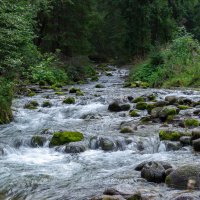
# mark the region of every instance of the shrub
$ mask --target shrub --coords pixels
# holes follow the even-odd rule
[[[192,86],[190,85],[196,86],[200,84],[200,46],[198,42],[194,39],[192,35],[184,32],[184,34],[179,34],[172,42],[172,43],[165,48],[160,50],[156,52],[144,61],[144,62],[137,65],[133,68],[130,74],[130,81],[144,81],[149,83],[153,87],[158,87],[163,86],[168,87],[173,86],[177,87],[182,86]]]

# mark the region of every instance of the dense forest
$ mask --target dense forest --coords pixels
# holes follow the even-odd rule
[[[33,83],[43,85],[66,84],[73,81],[81,81],[89,76],[96,76],[88,58],[93,61],[98,62],[109,62],[113,64],[121,65],[129,63],[136,65],[133,69],[130,75],[130,81],[141,80],[147,82],[152,86],[161,86],[162,80],[167,79],[166,86],[174,85],[191,86],[195,83],[199,83],[199,46],[198,41],[200,38],[200,16],[199,12],[200,4],[200,0],[192,0],[188,1],[182,0],[115,0],[117,1],[109,0],[39,0],[34,1],[24,0],[0,0],[0,86],[0,123],[8,122],[12,117],[12,113],[10,109],[13,94],[16,92],[16,85]],[[175,75],[172,80],[168,81],[170,74],[175,72],[181,76],[179,81]],[[193,74],[195,71],[195,77],[186,79],[185,74]]]

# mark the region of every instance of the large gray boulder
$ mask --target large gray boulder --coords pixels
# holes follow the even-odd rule
[[[159,163],[155,162],[151,162],[147,164],[142,168],[141,173],[141,177],[145,179],[150,182],[152,182],[159,183],[164,182],[165,178],[165,170],[163,166]]]
[[[177,189],[185,189],[193,187],[192,189],[199,189],[200,187],[200,166],[198,165],[184,165],[186,166],[179,167],[179,168],[175,170],[166,177],[165,182],[168,186]]]

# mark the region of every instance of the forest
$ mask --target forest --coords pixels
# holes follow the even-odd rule
[[[139,65],[139,70],[131,76],[132,81],[141,79],[148,82],[153,86],[160,86],[160,81],[167,78],[163,75],[168,76],[165,71],[171,74],[171,66],[165,66],[165,62],[170,63],[176,62],[178,73],[183,65],[173,58],[168,58],[166,47],[172,43],[172,48],[177,48],[170,51],[186,51],[179,55],[181,62],[183,57],[190,56],[191,51],[199,51],[199,46],[198,41],[200,38],[200,16],[199,12],[200,2],[197,0],[186,1],[182,0],[146,0],[142,1],[138,0],[87,0],[83,1],[79,0],[38,0],[34,1],[24,0],[0,0],[1,9],[0,18],[1,27],[0,34],[0,43],[1,47],[0,56],[0,84],[1,82],[0,96],[1,122],[9,121],[11,114],[9,110],[15,85],[25,80],[30,83],[37,83],[42,80],[52,84],[59,82],[73,80],[78,81],[80,73],[87,74],[88,57],[97,62],[106,62],[120,65],[131,63]],[[181,84],[184,86],[192,85],[198,81],[199,70],[197,69],[196,64],[190,63],[190,73],[198,71],[194,80],[177,80],[176,76],[171,80],[166,83],[166,85],[176,85]],[[181,72],[186,74],[189,69],[185,69]],[[55,75],[55,70],[60,73]]]

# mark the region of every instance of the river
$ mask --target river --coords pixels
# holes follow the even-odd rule
[[[134,170],[135,166],[143,161],[152,160],[167,161],[176,167],[189,163],[199,163],[200,155],[193,153],[190,147],[184,148],[177,151],[166,151],[165,145],[159,140],[158,131],[160,124],[138,125],[140,117],[132,119],[127,112],[108,112],[108,106],[113,100],[117,100],[123,103],[128,103],[127,96],[137,97],[141,95],[153,93],[157,95],[157,99],[161,99],[170,94],[175,94],[179,96],[185,96],[196,100],[200,100],[200,92],[189,90],[176,90],[129,88],[123,88],[125,78],[128,74],[128,69],[117,69],[112,66],[110,70],[113,76],[108,76],[101,74],[98,82],[92,82],[82,85],[77,85],[86,95],[76,97],[76,104],[72,105],[63,104],[62,101],[67,96],[75,96],[66,91],[70,86],[63,87],[64,95],[56,95],[52,89],[38,90],[37,96],[29,97],[20,96],[13,101],[14,121],[7,125],[0,126],[0,146],[3,151],[3,155],[0,155],[0,199],[13,200],[81,200],[90,199],[93,195],[102,194],[105,188],[120,184],[129,184],[136,188],[146,190],[158,196],[154,199],[166,199],[178,191],[170,189],[164,184],[159,184],[149,183],[140,178],[140,173]],[[67,154],[60,148],[48,148],[48,139],[43,147],[35,148],[31,146],[31,137],[40,134],[48,128],[51,132],[61,130],[79,131],[83,133],[85,137],[83,144],[86,146],[86,151],[78,154]],[[99,138],[106,138],[112,141],[115,146],[112,151],[104,151],[99,148],[95,148],[91,142],[91,138],[95,139],[97,142]],[[31,100],[36,100],[40,105],[48,99],[54,105],[50,108],[44,108],[40,106],[35,110],[24,109],[24,105]],[[123,122],[130,122],[137,125],[137,130],[132,134],[124,134],[120,133],[120,124]],[[106,88],[94,88],[97,83],[104,85]],[[51,138],[51,134],[43,134],[47,139]],[[146,115],[146,111],[141,111],[141,116]]]

